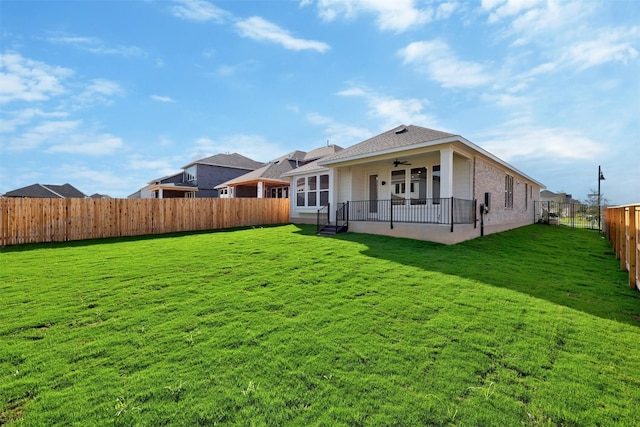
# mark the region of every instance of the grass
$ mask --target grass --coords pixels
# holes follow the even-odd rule
[[[346,234],[331,238],[315,237],[313,227],[293,225],[221,232],[13,247],[0,250],[0,426],[94,425],[196,425],[443,426],[640,426],[640,296],[629,287],[607,242],[594,232],[536,225],[451,246],[362,234]]]

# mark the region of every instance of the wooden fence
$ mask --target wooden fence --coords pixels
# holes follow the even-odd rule
[[[605,232],[617,256],[620,260],[620,268],[629,272],[629,287],[640,290],[640,270],[638,266],[640,262],[640,204],[607,208]]]
[[[53,242],[157,234],[186,231],[207,230],[258,225],[289,223],[289,199],[268,199],[246,198],[229,199],[207,198],[179,199],[64,199],[7,198],[0,200],[0,246],[45,242]]]

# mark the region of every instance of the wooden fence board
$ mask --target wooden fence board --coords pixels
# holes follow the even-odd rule
[[[6,198],[0,200],[0,246],[30,243],[53,242],[168,233],[186,231],[209,230],[235,227],[289,223],[289,199],[257,199],[253,198],[223,199],[213,198],[171,199],[52,199]]]
[[[606,234],[615,253],[616,257],[620,259],[620,268],[629,272],[629,287],[640,290],[640,272],[638,267],[640,260],[640,226],[640,205],[630,205],[610,208],[607,208]]]

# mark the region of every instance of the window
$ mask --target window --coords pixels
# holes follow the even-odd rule
[[[528,183],[525,183],[525,210],[528,209],[528,197],[529,193],[528,188]]]
[[[274,187],[270,189],[270,193],[268,193],[270,198],[287,198],[287,187]]]
[[[297,186],[297,195],[296,206],[305,206],[305,178],[298,178],[296,188]]]
[[[391,174],[391,197],[394,204],[403,204],[404,202],[406,190],[406,179],[405,181],[406,174],[406,170],[394,170]]]
[[[425,167],[415,168],[411,169],[410,195],[411,199],[411,205],[426,204],[427,192],[427,171]]]
[[[185,176],[185,182],[195,182],[196,180],[196,166],[192,166],[185,170],[184,174]]]
[[[513,195],[514,177],[509,175],[505,175],[505,208],[510,209],[514,208],[513,207]]]
[[[326,206],[329,202],[329,175],[324,174],[326,175],[320,175],[320,206]]]
[[[296,206],[300,207],[309,206],[307,207],[326,206],[329,202],[329,174],[322,174],[324,175],[311,176],[304,178],[298,178],[296,181],[297,193]],[[286,190],[284,193],[286,198]]]
[[[440,204],[441,192],[441,172],[440,165],[434,165],[432,169],[432,204]]]

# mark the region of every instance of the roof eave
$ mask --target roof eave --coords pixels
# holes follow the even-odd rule
[[[547,187],[546,186],[522,172],[513,166],[463,137],[459,135],[452,135],[452,136],[410,145],[358,155],[332,160],[330,159],[318,161],[318,165],[323,166],[334,167],[340,164],[380,156],[399,153],[414,149],[425,148],[438,145],[459,142],[477,152],[485,156],[503,166],[517,173],[523,177],[538,185],[543,189]]]

